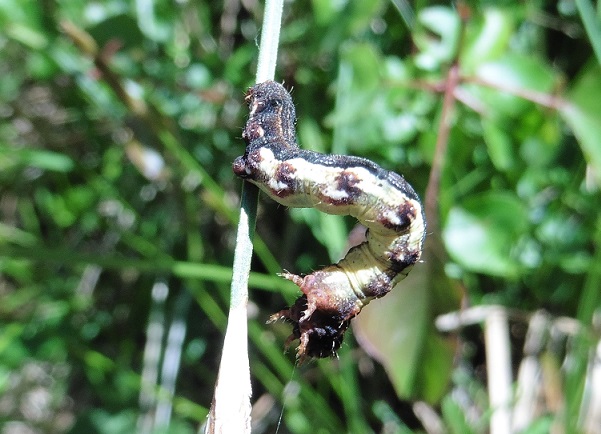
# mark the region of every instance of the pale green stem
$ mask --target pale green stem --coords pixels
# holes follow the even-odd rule
[[[235,250],[229,315],[220,367],[217,382],[205,433],[250,433],[251,389],[248,353],[248,328],[247,321],[248,283],[252,253],[252,239],[254,232],[258,198],[258,188],[245,181],[242,191],[242,201]],[[283,4],[283,0],[266,0],[256,79],[257,83],[274,79]]]

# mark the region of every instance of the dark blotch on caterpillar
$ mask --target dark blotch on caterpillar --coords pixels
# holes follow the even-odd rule
[[[296,121],[295,109],[290,95],[282,85],[271,80],[251,87],[244,98],[250,109],[250,115],[243,132],[246,148],[244,155],[233,161],[234,174],[255,184],[274,200],[287,207],[314,207],[329,214],[354,216],[367,228],[366,241],[350,250],[341,261],[303,277],[286,272],[282,276],[299,286],[303,294],[292,306],[271,316],[270,322],[283,318],[293,323],[293,331],[287,341],[286,346],[296,339],[300,340],[297,355],[302,363],[305,358],[335,356],[350,322],[372,299],[384,296],[405,276],[420,258],[425,234],[425,220],[421,202],[412,187],[399,175],[381,168],[370,160],[351,156],[322,154],[298,148],[294,126]]]

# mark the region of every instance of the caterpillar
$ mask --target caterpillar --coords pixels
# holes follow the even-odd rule
[[[302,149],[297,145],[295,128],[296,118],[295,109],[291,96],[283,86],[273,81],[266,81],[250,88],[244,98],[251,112],[242,134],[246,146],[245,153],[233,161],[233,172],[238,176],[256,185],[271,198],[284,206],[296,208],[313,207],[328,214],[353,216],[367,228],[366,241],[352,248],[342,260],[305,276],[284,272],[281,276],[295,283],[303,294],[293,305],[272,315],[268,322],[284,319],[292,323],[294,329],[286,342],[286,348],[297,338],[300,342],[296,354],[300,360],[335,356],[342,343],[344,334],[353,318],[373,299],[384,296],[405,276],[420,258],[425,236],[425,216],[419,197],[402,176],[382,168],[370,160],[353,156],[324,154]]]

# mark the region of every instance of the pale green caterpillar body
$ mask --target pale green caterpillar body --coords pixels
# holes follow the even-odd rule
[[[337,263],[302,277],[285,272],[283,276],[298,285],[304,294],[289,308],[272,315],[271,321],[283,318],[293,323],[293,332],[286,343],[299,338],[298,357],[302,360],[308,357],[325,357],[335,355],[352,318],[372,299],[384,296],[405,276],[420,258],[425,234],[425,219],[422,204],[414,190],[400,175],[386,170],[369,160],[351,156],[323,154],[300,149],[296,143],[294,106],[290,95],[282,85],[271,80],[251,87],[245,97],[250,109],[250,115],[243,133],[247,145],[245,154],[234,161],[233,168],[235,174],[255,184],[271,198],[283,205],[297,208],[312,207],[329,214],[353,216],[367,227],[366,241],[350,250],[344,258]]]

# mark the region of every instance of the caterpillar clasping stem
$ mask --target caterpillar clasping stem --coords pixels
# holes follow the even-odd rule
[[[336,356],[352,318],[373,299],[385,296],[409,271],[421,257],[426,225],[422,204],[417,194],[402,176],[384,169],[367,159],[351,156],[323,154],[298,148],[295,129],[296,115],[291,96],[281,84],[267,80],[250,88],[245,97],[250,114],[242,135],[247,145],[244,154],[233,162],[233,170],[236,175],[255,184],[272,199],[287,207],[312,207],[330,214],[355,216],[367,229],[366,242],[352,248],[341,261],[302,277],[286,271],[279,275],[295,283],[303,294],[290,307],[272,315],[267,322],[283,319],[293,324],[293,331],[286,341],[286,347],[297,338],[300,342],[296,355],[301,362],[307,358]]]

